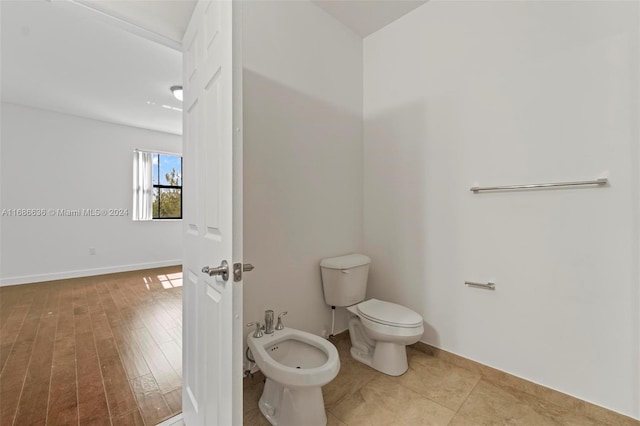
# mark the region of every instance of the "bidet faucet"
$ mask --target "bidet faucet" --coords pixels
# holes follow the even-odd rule
[[[262,324],[261,323],[256,321],[257,322],[251,322],[245,325],[247,326],[247,327],[256,325],[256,327],[255,331],[253,335],[254,338],[259,338],[263,337],[262,326]]]
[[[274,332],[274,311],[272,310],[266,310],[265,313],[265,329],[264,333],[269,334],[273,334]]]
[[[276,330],[280,330],[284,329],[284,326],[281,318],[289,312],[286,311],[281,313],[278,316],[278,321],[276,326]]]

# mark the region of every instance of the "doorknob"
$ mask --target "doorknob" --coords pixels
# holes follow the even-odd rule
[[[233,267],[234,277],[234,282],[238,282],[242,280],[242,273],[245,272],[249,272],[256,268],[252,264],[248,263],[244,264],[240,263],[234,263],[234,269]]]
[[[227,261],[223,260],[220,267],[213,267],[213,268],[206,266],[202,268],[202,272],[207,274],[210,276],[219,275],[224,281],[228,281],[229,277],[229,266]]]

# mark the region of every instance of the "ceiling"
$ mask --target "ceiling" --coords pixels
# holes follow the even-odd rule
[[[45,109],[120,124],[182,135],[182,104],[171,96],[169,88],[182,82],[180,43],[196,2],[192,0],[82,0],[62,1],[40,0],[0,0],[1,15],[1,101]],[[426,2],[426,0],[311,0],[318,6],[364,38]]]
[[[1,0],[1,101],[51,110],[104,121],[176,134],[182,134],[182,104],[170,94],[169,87],[182,83],[182,61],[180,51],[142,37],[131,31],[124,31],[122,26],[90,9],[70,2],[54,1],[19,1]]]
[[[179,42],[181,40],[197,0],[75,0],[75,1],[128,21],[154,32]],[[317,5],[363,38],[378,30],[423,4],[428,0],[311,0]]]
[[[145,29],[153,33],[158,34],[174,42],[179,46],[181,42],[197,0],[74,0],[75,2],[128,22]]]
[[[312,1],[321,8],[358,34],[363,38],[375,32],[416,8],[425,3],[428,0],[314,0]]]

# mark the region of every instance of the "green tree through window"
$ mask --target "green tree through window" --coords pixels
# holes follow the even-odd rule
[[[154,195],[152,208],[154,219],[182,219],[182,159],[180,156],[165,154],[159,154],[153,153],[153,177]]]

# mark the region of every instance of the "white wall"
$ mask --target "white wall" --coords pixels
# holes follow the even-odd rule
[[[427,324],[423,341],[446,350],[640,419],[638,225],[639,31],[637,2],[443,2],[431,1],[364,40],[364,172],[365,252],[373,258],[369,295],[403,304],[422,314]],[[607,176],[612,184],[605,188],[471,194],[470,186],[581,180]],[[464,280],[496,282],[496,292],[465,287]]]
[[[134,149],[153,150],[182,153],[182,142],[180,136],[119,125],[11,104],[3,103],[1,113],[1,190],[0,209],[128,209],[128,215],[108,217],[15,217],[3,215],[1,219],[1,251],[0,274],[3,284],[13,284],[121,271],[181,263],[182,251],[181,221],[134,222],[131,217],[132,195],[132,155]],[[89,255],[89,247],[95,248],[96,255]]]
[[[354,252],[362,249],[362,55],[362,40],[310,2],[244,2],[244,11],[244,260],[257,268],[244,276],[244,322],[264,320],[264,310],[288,311],[285,324],[317,334],[331,328],[331,309],[324,303],[319,266],[321,258]],[[346,316],[343,309],[338,310],[335,330],[346,329]]]

